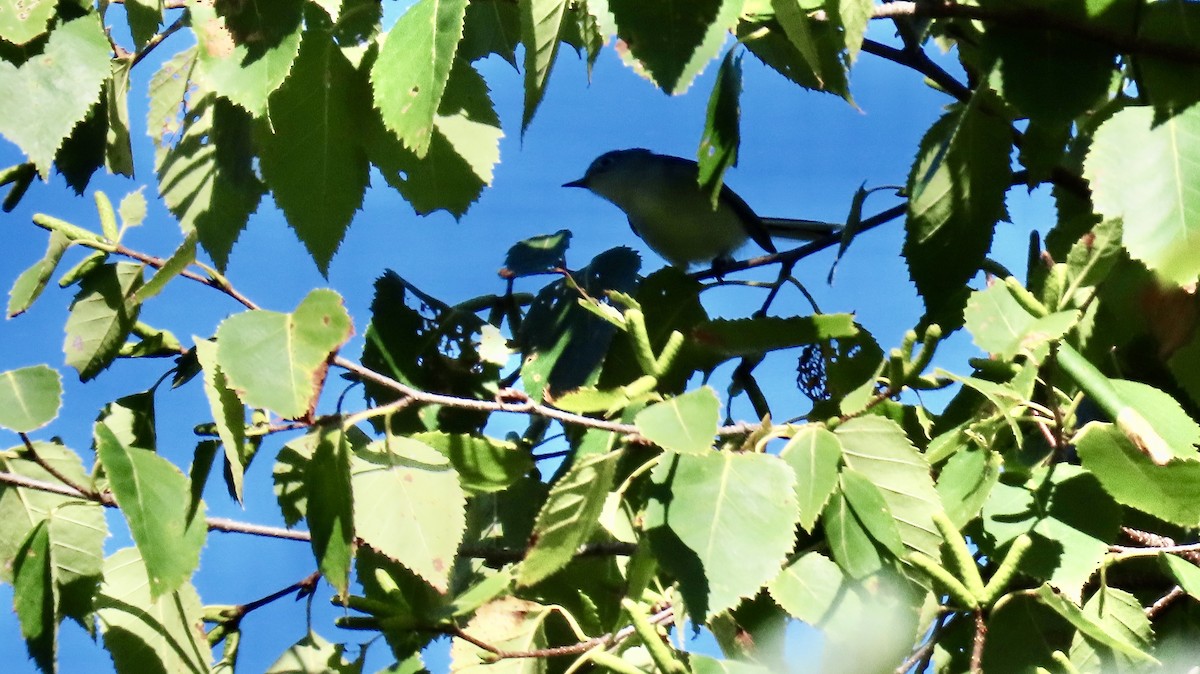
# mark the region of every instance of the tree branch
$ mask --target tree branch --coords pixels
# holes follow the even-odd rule
[[[612,646],[620,643],[634,634],[634,626],[628,626],[618,631],[576,643],[571,645],[524,651],[506,651],[485,642],[467,633],[457,626],[450,625],[427,628],[427,631],[433,631],[461,639],[494,656],[494,660],[511,659],[546,658],[582,654],[599,646]],[[661,624],[674,620],[674,607],[668,607],[650,616],[649,621],[653,624]]]
[[[990,5],[986,7],[948,2],[924,2],[894,1],[873,8],[872,19],[893,19],[900,16],[910,16],[928,18],[959,18],[1019,26],[1058,30],[1102,43],[1121,53],[1158,57],[1191,64],[1200,64],[1200,50],[1183,46],[1141,38],[1136,35],[1105,28],[1094,23],[1082,23],[1057,12],[1044,10],[1037,6],[1026,4],[1016,7],[1007,6],[1003,9]]]

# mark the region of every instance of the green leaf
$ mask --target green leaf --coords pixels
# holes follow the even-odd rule
[[[1152,650],[1154,643],[1154,634],[1150,619],[1136,597],[1120,588],[1103,587],[1083,605],[1083,615],[1117,637],[1145,652]],[[1143,671],[1138,658],[1117,655],[1109,648],[1081,631],[1073,639],[1069,658],[1079,671],[1130,672]]]
[[[847,40],[832,21],[807,23],[809,38],[820,60],[819,77],[805,56],[771,16],[747,17],[737,24],[736,36],[758,59],[787,79],[807,89],[834,94],[852,103],[847,78],[846,65],[841,52],[846,48]]]
[[[840,479],[841,491],[858,520],[871,537],[898,558],[902,558],[906,553],[896,520],[893,516],[882,493],[869,479],[851,468],[844,468],[841,473]]]
[[[1036,353],[1046,344],[1062,337],[1078,322],[1080,315],[1078,311],[1061,311],[1039,318],[1031,314],[1015,299],[1007,286],[1001,282],[982,290],[973,292],[964,310],[965,325],[972,336],[974,343],[986,352],[1009,360],[1019,354],[1028,355]]]
[[[372,320],[366,332],[362,360],[364,366],[415,387],[463,397],[482,398],[494,396],[499,376],[498,368],[482,360],[478,350],[479,336],[486,324],[474,313],[443,304],[388,269],[375,283],[375,294],[371,304]],[[479,430],[488,416],[486,412],[443,407],[436,411],[436,425],[448,432],[474,432]],[[388,426],[394,430],[415,431],[428,430],[431,416],[421,420],[412,408],[391,415]],[[400,399],[396,391],[368,380],[365,389],[368,399],[379,405]]]
[[[864,38],[874,7],[872,0],[838,0],[838,17],[842,26],[848,63],[853,64],[856,60],[861,48]]]
[[[104,581],[97,599],[97,618],[104,641],[118,672],[145,672],[149,662],[157,664],[163,672],[207,672],[212,653],[202,631],[202,610],[200,600],[191,584],[186,582],[167,596],[154,598],[149,590],[152,579],[136,548],[125,548],[108,557],[104,563]]]
[[[983,49],[997,60],[991,79],[997,91],[1026,117],[1055,124],[1068,124],[1107,98],[1114,74],[1115,52],[1102,43],[1044,23],[1031,21],[1016,23],[998,23],[988,25],[982,43]]]
[[[160,193],[166,206],[178,218],[185,235],[195,230],[201,243],[219,269],[225,269],[232,246],[261,200],[265,188],[253,171],[249,115],[229,102],[210,93],[194,92],[178,143],[168,148],[160,148],[155,159]],[[172,115],[158,120],[162,133],[177,133],[179,122]],[[170,90],[178,83],[169,80],[160,94],[152,93],[151,115],[160,96],[169,98]],[[159,74],[175,72],[167,69],[173,59]]]
[[[533,585],[566,566],[581,545],[587,542],[597,527],[599,518],[612,483],[620,455],[616,452],[588,456],[578,460],[552,487],[535,521],[532,545],[521,564],[518,582],[524,586]]]
[[[134,176],[134,162],[131,137],[129,129],[128,96],[130,81],[130,74],[133,64],[133,58],[123,58],[112,61],[112,78],[105,88],[104,109],[107,128],[105,147],[105,164],[112,173],[129,177]]]
[[[468,4],[464,22],[464,35],[458,46],[458,57],[469,62],[473,62],[492,54],[498,55],[517,69],[516,47],[522,43],[521,8],[517,4],[507,0],[476,0]]]
[[[808,552],[786,566],[768,586],[772,598],[793,617],[814,626],[820,625],[835,605],[846,577],[837,564],[818,552]]]
[[[222,4],[220,13],[214,4],[198,3],[188,9],[198,48],[199,72],[208,88],[242,108],[255,118],[266,114],[268,98],[288,77],[300,46],[303,0],[275,0],[271,2]]]
[[[266,674],[304,674],[321,672],[332,674],[359,674],[362,670],[362,663],[348,661],[345,657],[345,645],[332,643],[310,630],[303,638],[291,646],[266,670]]]
[[[135,294],[135,300],[140,303],[157,295],[165,288],[168,282],[178,276],[190,265],[196,260],[196,248],[198,237],[196,230],[192,230],[186,234],[183,242],[154,274]]]
[[[650,406],[638,413],[633,420],[641,435],[668,451],[688,454],[704,454],[711,451],[719,420],[720,402],[715,391],[707,386]]]
[[[1194,497],[1200,490],[1200,462],[1175,459],[1162,466],[1155,464],[1150,458],[1140,451],[1113,425],[1093,422],[1085,426],[1076,439],[1077,450],[1084,467],[1092,473],[1108,493],[1118,502],[1166,521],[1186,527],[1196,527],[1200,522],[1200,501]]]
[[[6,317],[12,318],[28,310],[41,294],[69,245],[70,239],[60,231],[55,231],[50,234],[47,251],[41,259],[18,276],[9,293]]]
[[[1148,54],[1138,54],[1135,63],[1139,73],[1138,88],[1145,91],[1156,112],[1156,120],[1164,121],[1195,105],[1200,99],[1200,93],[1194,85],[1195,64],[1185,65],[1173,57],[1161,58]],[[1167,0],[1138,7],[1137,22],[1139,37],[1163,45],[1184,50],[1192,48],[1195,36],[1200,28],[1200,9],[1186,0]]]
[[[618,36],[624,41],[634,62],[645,68],[647,76],[669,95],[682,94],[707,63],[717,55],[728,31],[734,27],[741,9],[742,0],[696,0],[688,4],[685,12],[672,3],[649,3],[636,0],[607,0],[607,8],[615,19]]]
[[[365,82],[359,82],[357,72],[328,35],[310,30],[304,39],[290,76],[269,99],[270,128],[261,135],[260,165],[265,180],[288,221],[323,273],[327,273],[329,263],[339,246],[355,212],[360,207],[369,179],[369,165],[356,132],[367,111],[364,104]]]
[[[371,162],[378,167],[387,182],[401,193],[418,214],[424,215],[443,209],[459,219],[479,197],[484,187],[492,183],[494,166],[499,162],[499,141],[503,136],[499,119],[492,104],[486,82],[472,66],[458,59],[451,70],[444,94],[433,120],[433,133],[427,153],[422,157],[407,148],[388,131],[379,117],[372,114],[367,131],[366,151]]]
[[[291,314],[262,310],[245,312],[226,319],[217,330],[218,364],[243,402],[252,407],[268,408],[286,418],[301,417],[311,412],[320,392],[328,359],[352,334],[352,324],[339,295],[329,289],[317,289],[310,292]]]
[[[403,564],[441,592],[446,593],[456,552],[465,530],[465,497],[451,464],[441,453],[425,444],[407,438],[389,437],[356,453],[351,461],[351,481],[353,490],[356,534],[370,547]]]
[[[78,370],[81,381],[89,381],[110,365],[136,322],[140,307],[129,300],[142,283],[142,266],[129,263],[104,264],[89,272],[82,280],[79,291],[73,300],[65,327],[66,335],[63,348],[67,364]]]
[[[807,531],[811,533],[817,519],[838,483],[838,470],[841,459],[841,446],[835,434],[820,426],[806,423],[789,441],[780,453],[780,457],[791,466],[796,477],[796,496],[799,509],[799,524]]]
[[[901,538],[908,548],[938,559],[941,538],[932,521],[932,514],[943,510],[930,474],[930,468],[924,457],[910,443],[903,429],[893,421],[879,416],[865,416],[848,421],[837,428],[835,432],[842,445],[843,458],[846,465],[863,475],[880,490],[899,527]]]
[[[968,105],[955,105],[929,129],[923,139],[907,183],[909,198],[904,253],[911,277],[926,305],[926,322],[940,323],[944,329],[958,324],[955,319],[961,309],[961,288],[975,275],[991,245],[994,225],[1006,216],[1004,200],[1010,181],[1011,130],[1006,120],[988,111],[987,92],[975,94]]]
[[[789,41],[802,58],[807,67],[811,70],[819,85],[824,86],[823,65],[818,44],[813,35],[812,21],[807,14],[807,8],[798,0],[771,0],[770,4],[777,22]],[[842,70],[840,62],[837,69]]]
[[[162,21],[162,0],[126,0],[125,7],[131,33],[136,49],[142,49],[150,38],[156,33]]]
[[[983,656],[983,672],[1034,672],[1037,666],[1054,667],[1052,655],[1055,651],[1066,651],[1075,632],[1070,625],[1055,612],[1032,596],[1023,594],[1017,594],[998,604],[987,620],[988,633]]]
[[[203,503],[192,509],[189,480],[170,462],[148,449],[125,446],[104,423],[98,423],[95,428],[97,455],[106,472],[113,495],[129,525],[130,531],[149,576],[150,593],[156,599],[173,592],[184,586],[199,563],[199,554],[207,536]]]
[[[735,49],[730,49],[722,62],[708,102],[705,125],[698,151],[698,180],[703,190],[710,194],[715,209],[724,185],[723,178],[729,168],[737,165],[740,140],[740,97],[742,88],[741,69],[741,55],[734,57]]]
[[[545,88],[556,57],[564,28],[564,21],[568,4],[567,0],[520,0],[518,4],[520,15],[521,42],[525,45],[524,68],[525,73],[524,84],[525,95],[521,129],[524,134],[544,96]]]
[[[562,265],[572,234],[570,230],[562,229],[553,234],[540,235],[521,241],[509,248],[505,257],[504,268],[515,277],[539,274]]]
[[[234,496],[240,503],[243,499],[243,482],[245,466],[243,451],[245,440],[245,412],[244,407],[218,365],[217,343],[197,338],[195,348],[196,356],[203,371],[204,390],[224,451],[226,469],[230,475]]]
[[[939,473],[936,487],[941,503],[945,505],[947,518],[960,529],[976,517],[999,478],[1002,461],[1000,454],[971,443],[959,448],[946,462]]]
[[[510,596],[484,605],[466,625],[463,629],[481,642],[504,650],[527,651],[546,647],[548,642],[545,632],[545,623],[555,609],[529,601]],[[450,648],[450,671],[461,672],[489,671],[495,674],[536,674],[540,665],[529,662],[509,660],[497,665],[492,654],[465,640],[456,639]]]
[[[65,23],[53,30],[43,52],[17,67],[0,59],[0,90],[6,93],[0,100],[0,133],[18,146],[37,167],[43,178],[47,177],[58,148],[99,99],[104,82],[110,77],[110,46],[96,14],[91,14]],[[0,15],[7,14],[7,10],[0,10]]]
[[[1200,159],[1195,152],[1200,146],[1200,107],[1193,107],[1156,125],[1150,107],[1128,107],[1116,113],[1096,130],[1083,169],[1091,188],[1096,211],[1106,218],[1121,218],[1123,222],[1123,242],[1129,254],[1169,281],[1182,285],[1195,281],[1200,273]]]
[[[31,529],[57,508],[67,503],[85,503],[79,500],[57,494],[7,485],[0,485],[0,580],[11,582],[12,565],[18,548],[28,535]],[[91,479],[82,466],[78,455],[61,444],[35,441],[33,445],[40,459],[76,484],[91,485]],[[58,483],[58,479],[29,457],[22,448],[0,452],[0,470],[43,482]],[[98,531],[101,543],[104,536],[104,529]]]
[[[785,462],[773,455],[716,452],[703,455],[665,456],[652,474],[657,487],[647,507],[644,524],[647,531],[666,526],[691,552],[702,568],[706,587],[684,588],[684,596],[691,594],[705,600],[701,605],[689,599],[688,610],[695,619],[708,618],[732,607],[741,599],[752,595],[767,582],[776,576],[788,552],[792,549],[798,512],[795,497],[795,478]]]
[[[31,432],[46,425],[56,417],[61,406],[62,386],[60,373],[45,365],[38,365],[0,373],[0,426],[21,433]]]
[[[574,389],[594,382],[600,366],[608,352],[614,330],[612,326],[579,305],[579,292],[563,281],[556,281],[541,290],[528,312],[517,336],[524,358],[521,376],[523,387],[534,399],[540,401],[547,391],[555,392]],[[623,247],[611,249],[595,257],[589,265],[575,274],[574,279],[590,297],[599,297],[612,290],[628,293],[635,287],[640,260],[632,250]]]
[[[1200,568],[1190,561],[1174,554],[1162,553],[1158,558],[1160,565],[1179,585],[1185,592],[1194,599],[1200,598]]]
[[[143,190],[143,186],[125,195],[121,200],[118,209],[123,229],[127,230],[141,225],[147,214],[147,202]]]
[[[188,90],[193,85],[192,78],[198,57],[196,46],[181,50],[165,62],[151,78],[147,91],[149,99],[146,123],[147,133],[153,141],[156,148],[160,148],[172,140],[181,127],[180,121],[182,111],[186,102]]]
[[[104,544],[108,534],[104,508],[97,503],[73,500],[61,504],[47,513],[50,539],[50,572],[56,588],[56,616],[71,617],[82,623],[86,622],[94,609],[95,596],[101,580]]]
[[[1196,445],[1200,443],[1200,425],[1184,410],[1179,401],[1166,392],[1141,382],[1111,378],[1110,382],[1121,402],[1136,411],[1144,420],[1160,437],[1171,454],[1178,458],[1188,460],[1200,460]]]
[[[97,419],[111,431],[123,445],[144,448],[156,448],[157,444],[153,391],[145,391],[124,396],[105,405]],[[93,443],[98,443],[99,439],[93,433]]]
[[[15,556],[13,566],[13,593],[14,609],[30,656],[43,672],[56,672],[57,648],[56,593],[54,583],[51,576],[50,541],[49,528],[46,522],[42,520],[32,529]]]
[[[1102,488],[1095,476],[1077,467],[1062,465],[1049,472],[1043,469],[1035,471],[1028,485],[1010,485],[1002,481],[994,486],[983,508],[983,528],[995,545],[984,548],[989,557],[999,558],[1001,549],[1022,533],[1032,534],[1033,546],[1022,558],[1019,571],[1033,578],[1046,580],[1077,601],[1085,585],[1102,564],[1110,543],[1117,535],[1121,520],[1121,510]]]
[[[321,436],[316,433],[309,433],[286,444],[278,454],[272,473],[275,494],[287,527],[292,527],[306,517],[309,485],[308,476],[312,459],[317,443],[321,441]],[[351,451],[357,452],[369,444],[372,440],[357,427],[352,427],[344,432],[345,439],[350,443]]]
[[[355,500],[352,491],[350,445],[345,433],[335,429],[323,429],[318,433],[310,461],[305,471],[306,517],[309,526],[313,551],[323,576],[342,594],[347,593],[355,532]],[[387,519],[382,513],[391,511],[378,511],[373,514],[379,519]]]
[[[727,357],[761,354],[767,351],[815,343],[831,339],[849,338],[859,334],[852,314],[822,314],[812,316],[772,317],[737,319],[718,319],[697,324],[690,333],[699,347]]]
[[[854,513],[842,491],[838,490],[829,499],[822,514],[821,520],[824,530],[824,534],[833,558],[841,569],[852,578],[861,579],[882,569],[882,559],[879,552],[864,526]]]
[[[1075,604],[1063,596],[1049,584],[1044,584],[1037,591],[1036,598],[1075,627],[1083,635],[1097,644],[1129,657],[1134,660],[1144,663],[1159,664],[1156,660],[1131,640],[1131,635],[1118,630],[1087,615]]]
[[[47,31],[49,21],[55,16],[57,2],[53,0],[2,0],[0,4],[0,38],[16,45],[24,45]]]
[[[692,670],[696,674],[770,674],[772,670],[763,665],[755,663],[731,659],[716,659],[697,654],[691,654],[689,660]]]
[[[439,108],[463,30],[467,0],[421,0],[408,9],[389,32],[377,59],[371,69],[370,79],[374,89],[375,107],[381,111],[385,126],[420,158],[427,154],[433,137],[435,113]]]
[[[449,459],[457,474],[464,489],[474,494],[502,491],[535,468],[531,453],[511,442],[503,441],[486,436],[459,433],[428,432],[412,435],[413,439],[435,448]]]

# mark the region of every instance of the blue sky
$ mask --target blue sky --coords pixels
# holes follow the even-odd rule
[[[561,53],[544,102],[523,140],[519,135],[522,102],[521,75],[496,57],[480,64],[507,132],[493,185],[459,223],[444,213],[421,218],[377,176],[325,280],[267,198],[232,253],[227,276],[239,290],[266,308],[289,312],[312,287],[332,287],[343,295],[359,335],[366,326],[373,280],[388,267],[444,300],[454,302],[503,288],[497,274],[508,246],[521,239],[566,228],[575,232],[567,262],[578,267],[610,246],[629,245],[642,252],[646,272],[665,264],[635,238],[619,210],[585,191],[560,188],[563,182],[580,177],[593,157],[610,149],[641,146],[663,153],[695,156],[716,61],[683,96],[668,97],[624,66],[611,49],[604,50],[589,83],[584,62],[568,50]],[[741,162],[726,180],[761,215],[843,221],[857,186],[903,184],[921,136],[950,99],[924,85],[917,74],[863,53],[850,79],[859,110],[834,97],[799,89],[748,55],[744,60]],[[46,362],[62,371],[67,392],[59,420],[36,436],[59,435],[91,465],[90,425],[102,405],[115,397],[146,389],[163,373],[166,362],[118,363],[85,387],[62,362],[62,328],[71,294],[52,285],[30,313],[0,324],[0,371]],[[864,235],[850,250],[832,287],[824,282],[832,254],[811,257],[797,272],[826,312],[853,312],[887,350],[922,313],[901,258],[902,222],[898,220]],[[255,599],[306,576],[314,566],[306,545],[214,533],[209,536],[196,582],[204,603],[237,603]],[[47,236],[29,222],[33,212],[44,212],[93,228],[97,222],[91,196],[76,198],[58,177],[34,185],[17,210],[0,218],[7,245],[0,259],[0,286],[9,287],[19,273],[43,254]],[[145,102],[139,97],[157,64],[146,63],[136,69],[130,104],[139,174],[135,181],[97,175],[92,183],[115,200],[144,184],[152,202],[147,224],[131,233],[125,244],[158,255],[168,255],[180,239],[178,227],[155,197],[150,146],[144,134]],[[215,292],[179,281],[143,311],[143,321],[172,329],[181,339],[212,334],[220,320],[241,308]],[[242,671],[261,671],[304,633],[304,610],[283,600],[253,614],[244,621]],[[197,382],[184,390],[159,392],[158,404],[159,451],[179,465],[188,466],[195,441],[191,428],[209,419]],[[268,524],[282,524],[270,487],[271,461],[279,442],[269,443],[247,474],[245,510],[230,501],[216,478],[207,494],[209,514]],[[1023,270],[1025,240],[1031,228],[1045,231],[1053,222],[1045,197],[1014,191],[1009,200],[1014,225],[1000,225],[996,255],[1014,271]],[[773,389],[781,415],[804,414],[807,401],[793,389],[794,356],[769,358],[757,371]],[[61,642],[62,672],[95,671],[107,658],[77,627],[65,626]],[[761,301],[760,290],[726,289],[704,294],[712,315],[745,316]],[[5,672],[32,672],[12,611],[0,609],[0,652],[9,654]],[[961,333],[939,355],[938,364],[963,372],[966,358],[979,354]],[[361,635],[338,633],[324,590],[316,604],[315,626],[329,641],[354,640]],[[22,161],[15,146],[0,140],[0,167]],[[786,291],[778,312],[803,312],[800,294]],[[183,32],[163,44],[157,57],[167,57],[186,46]],[[883,193],[866,202],[868,215],[897,203]],[[369,672],[387,663],[385,644],[375,644]],[[876,22],[869,36],[890,42],[889,25]],[[108,553],[130,544],[125,536],[109,539]],[[2,586],[0,604],[11,607],[11,586]],[[19,444],[12,435],[0,439],[0,448]],[[355,339],[345,353],[356,356],[362,341]],[[535,290],[542,281],[524,280],[526,290]],[[749,406],[734,409],[749,417]]]

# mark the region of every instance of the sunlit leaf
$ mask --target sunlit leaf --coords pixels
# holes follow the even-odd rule
[[[245,312],[226,319],[217,330],[217,362],[232,386],[247,405],[268,408],[287,418],[300,417],[310,412],[320,388],[329,356],[349,338],[352,332],[352,324],[339,295],[327,288],[310,291],[294,312],[287,314],[263,310]]]
[[[711,450],[718,425],[720,404],[715,391],[707,386],[653,405],[639,412],[633,420],[640,433],[649,440],[670,451],[688,454],[702,454]]]
[[[95,13],[65,23],[53,30],[43,52],[17,67],[5,60],[0,60],[0,90],[6,93],[0,100],[0,133],[18,146],[37,167],[43,178],[47,177],[56,152],[78,123],[82,121],[99,98],[104,81],[110,77],[110,45]],[[41,5],[54,5],[49,2],[40,2],[39,7],[41,16],[47,16]],[[0,17],[9,14],[8,8],[0,8]]]
[[[62,388],[61,377],[58,372],[43,364],[0,373],[0,426],[19,432],[29,432],[45,426],[56,417],[61,405]]]
[[[659,488],[649,504],[645,519],[646,528],[666,527],[691,551],[702,568],[706,587],[684,588],[684,596],[694,593],[705,601],[699,606],[689,598],[687,607],[697,619],[714,615],[735,605],[739,599],[752,595],[776,575],[793,542],[798,513],[794,488],[795,478],[786,463],[773,455],[716,452],[702,455],[683,454],[664,458],[652,475]]]
[[[1088,178],[1097,212],[1107,218],[1121,218],[1123,222],[1123,242],[1130,255],[1168,280],[1180,284],[1194,282],[1200,274],[1200,153],[1200,108],[1194,106],[1160,123],[1154,123],[1154,111],[1148,107],[1128,107],[1116,113],[1097,129],[1084,165],[1084,175]]]
[[[184,587],[199,564],[199,554],[207,533],[203,504],[193,510],[191,504],[189,480],[170,462],[148,449],[125,446],[102,422],[96,425],[97,454],[107,473],[112,493],[126,520],[148,577],[150,594],[156,599]]]

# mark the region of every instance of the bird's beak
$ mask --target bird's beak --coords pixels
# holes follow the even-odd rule
[[[585,177],[579,179],[565,183],[561,186],[566,187],[573,187],[586,188],[587,186]]]

